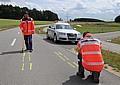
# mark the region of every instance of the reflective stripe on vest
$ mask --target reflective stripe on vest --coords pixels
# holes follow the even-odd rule
[[[33,30],[28,30],[28,32],[31,32],[35,30]]]
[[[102,62],[85,62],[82,58],[82,62],[88,65],[103,65],[104,64],[103,60]]]
[[[82,48],[82,46],[89,45],[94,45],[92,44],[100,46],[100,41],[96,39],[83,39],[78,43],[80,44],[80,48]]]
[[[94,51],[90,52],[85,52],[81,53],[84,55],[91,54],[101,54],[101,52],[99,51]]]
[[[85,43],[81,43],[81,47],[85,45],[89,45],[93,44],[101,46],[100,45],[100,43],[98,42],[83,42]]]

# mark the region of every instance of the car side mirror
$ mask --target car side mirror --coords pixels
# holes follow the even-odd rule
[[[53,27],[51,28],[55,30],[55,27]]]

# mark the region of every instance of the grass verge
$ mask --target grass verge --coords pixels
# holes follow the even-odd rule
[[[80,23],[71,23],[71,24],[75,29],[76,27],[76,30],[82,33],[88,31],[92,33],[102,33],[109,32],[120,31],[119,27],[120,29],[120,24],[118,23],[114,23],[100,22],[80,22],[82,23],[78,22]]]
[[[120,54],[119,54],[105,50],[102,50],[103,57],[105,62],[105,64],[107,64],[115,69],[112,70],[120,71]]]
[[[13,28],[18,26],[20,22],[20,20],[16,20],[8,19],[0,19],[0,31],[8,29]],[[35,21],[35,25],[41,25],[52,24],[54,22],[48,21]]]
[[[44,27],[39,27],[35,28],[35,32],[38,34],[44,34],[46,33],[42,30],[48,26],[42,26]]]
[[[111,43],[120,44],[120,35],[119,37],[112,39]]]

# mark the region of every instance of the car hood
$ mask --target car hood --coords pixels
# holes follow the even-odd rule
[[[76,34],[81,33],[77,31],[72,29],[58,29],[55,31],[65,33],[74,33]]]

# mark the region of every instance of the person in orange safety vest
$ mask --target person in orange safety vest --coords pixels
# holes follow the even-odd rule
[[[77,74],[78,75],[82,78],[86,77],[85,76],[84,73],[84,69],[85,69],[91,72],[92,73],[91,77],[94,81],[98,83],[99,81],[100,72],[101,72],[104,66],[104,62],[103,59],[101,52],[101,41],[92,37],[92,34],[89,32],[85,32],[83,35],[83,39],[80,40],[77,44],[77,48],[76,48],[78,52],[78,57],[79,61],[78,62],[79,66]]]
[[[33,35],[35,31],[34,28],[34,22],[32,18],[28,16],[30,15],[26,12],[21,20],[20,25],[19,26],[24,36],[25,43],[26,47],[26,51],[28,51],[32,52],[33,51],[32,46],[32,33]]]

